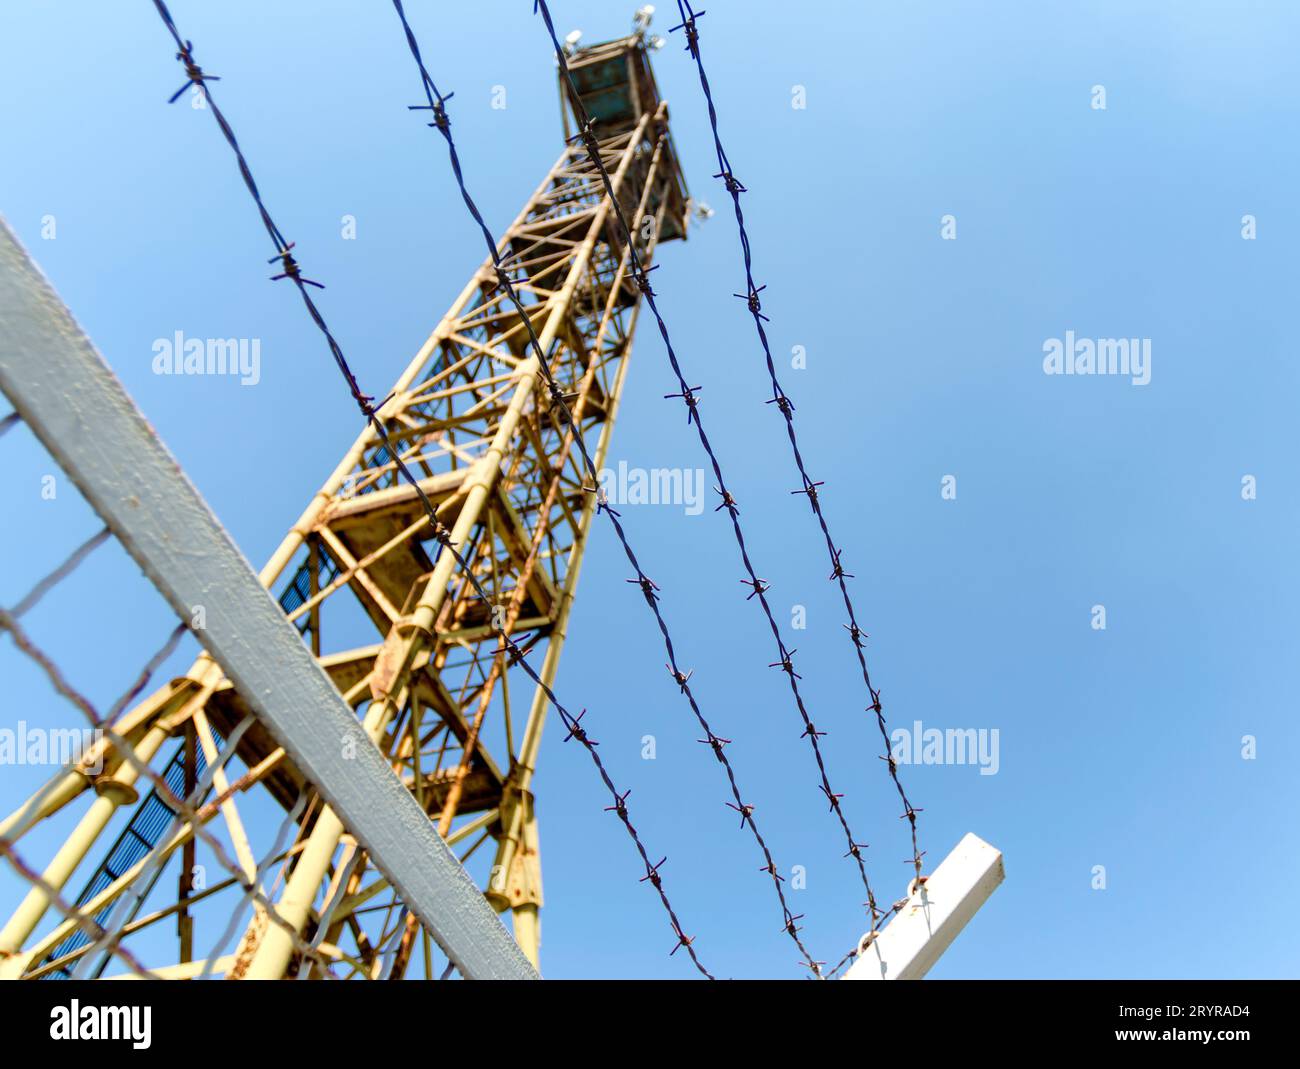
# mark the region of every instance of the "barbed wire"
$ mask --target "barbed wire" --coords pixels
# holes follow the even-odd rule
[[[99,546],[109,539],[111,534],[108,528],[103,527],[69,555],[62,564],[37,583],[23,599],[12,608],[12,615],[16,619],[21,617],[35,606],[47,592],[69,575]]]
[[[909,900],[910,894],[894,902],[888,909],[883,911],[877,922],[872,927],[830,970],[825,973],[824,979],[830,980],[835,978],[843,969],[857,958],[867,948],[863,945],[868,936],[878,936],[888,920],[903,909]]]
[[[722,502],[715,511],[727,510],[747,578],[740,582],[752,588],[746,600],[757,597],[777,647],[778,660],[768,666],[785,672],[804,730],[800,737],[808,737],[821,781],[819,785],[849,844],[845,857],[853,857],[868,898],[866,904],[874,919],[880,912],[866,870],[861,851],[868,845],[855,839],[841,805],[842,794],[836,793],[831,786],[818,738],[827,734],[817,729],[809,716],[797,683],[800,677],[794,670],[793,657],[797,650],[787,647],[766,595],[771,586],[758,576],[752,563],[739,518],[739,506],[728,488],[717,456],[703,425],[699,409],[699,386],[691,387],[681,368],[664,319],[659,311],[647,269],[637,254],[627,219],[613,192],[612,183],[600,155],[599,142],[568,65],[566,54],[556,34],[546,0],[534,0],[534,11],[541,14],[567,87],[578,131],[573,139],[582,143],[602,179],[630,254],[634,279],[656,321],[679,392],[665,397],[681,398],[686,407],[688,425],[693,424],[717,480],[716,490]]]
[[[288,242],[270,215],[231,126],[212,97],[208,83],[220,79],[204,71],[195,60],[192,42],[182,37],[164,0],[154,0],[154,5],[178,49],[176,58],[183,64],[188,81],[202,93],[238,163],[242,179],[259,212],[263,224],[276,249],[269,263],[280,261],[283,270],[271,280],[287,278],[294,283],[314,323],[321,332],[356,403],[393,460],[399,473],[411,484],[426,513],[440,551],[450,552],[481,601],[491,609],[493,602],[451,539],[451,533],[438,518],[434,506],[400,455],[378,415],[391,396],[377,405],[362,391],[340,347],[306,287],[325,288],[318,282],[305,278]],[[503,637],[511,652],[512,663],[519,664],[534,683],[541,688],[567,729],[566,741],[573,738],[587,751],[615,804],[608,808],[620,818],[647,869],[641,882],[649,882],[656,889],[677,938],[672,953],[684,947],[697,970],[707,978],[714,978],[697,957],[693,937],[686,935],[664,887],[659,870],[666,858],[652,865],[650,855],[631,820],[626,805],[627,792],[620,794],[595,748],[598,744],[581,725],[585,709],[575,717],[561,704],[552,689],[524,658],[526,654],[510,636]],[[170,99],[172,103],[186,90],[184,84]],[[553,400],[558,385],[549,378]],[[440,112],[434,110],[435,124]]]
[[[903,787],[890,742],[879,690],[872,685],[866,657],[864,640],[868,637],[860,627],[846,580],[854,577],[844,570],[841,559],[842,550],[834,542],[820,501],[823,482],[815,481],[808,472],[799,445],[794,424],[794,406],[780,384],[764,324],[769,318],[762,313],[760,293],[767,287],[756,285],[753,273],[751,241],[746,229],[740,197],[747,189],[736,177],[720,138],[717,110],[702,59],[697,21],[705,12],[695,13],[689,0],[677,0],[681,23],[669,31],[684,30],[686,46],[695,63],[706,102],[719,168],[718,177],[732,198],[746,276],[746,293],[737,295],[746,302],[763,350],[773,393],[767,404],[774,404],[784,419],[791,452],[803,485],[791,493],[806,495],[824,539],[832,570],[829,579],[837,581],[849,622],[845,626],[857,656],[863,680],[871,699],[868,711],[874,712],[885,750],[884,760],[904,808],[903,818],[909,821],[913,855],[911,863],[918,878],[921,874],[923,852],[919,846],[916,814],[921,811],[912,805]]]
[[[645,574],[618,515],[599,494],[596,508],[607,517],[636,578],[630,581],[641,589],[661,635],[668,658],[668,668],[706,737],[698,741],[709,747],[726,773],[733,801],[726,804],[741,816],[741,828],[748,826],[766,862],[761,870],[771,877],[783,916],[782,930],[792,938],[803,957],[803,963],[816,974],[819,967],[798,935],[797,921],[803,918],[790,909],[773,856],[753,817],[754,805],[744,802],[733,766],[723,749],[732,741],[715,734],[703,713],[689,684],[690,672],[681,671],[668,625],[659,604],[658,588]],[[497,274],[497,281],[517,311],[562,423],[571,431],[594,487],[599,485],[599,475],[580,428],[569,407],[563,390],[555,380],[534,325],[519,297],[496,242],[466,185],[445,104],[454,94],[440,93],[421,55],[418,42],[408,20],[401,0],[392,0],[401,21],[412,56],[418,68],[427,104],[410,110],[430,110],[435,120],[428,125],[437,129],[446,141],[450,163],[463,201],[480,230]],[[616,204],[612,189],[606,195]]]

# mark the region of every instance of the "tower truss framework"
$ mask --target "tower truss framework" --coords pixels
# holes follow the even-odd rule
[[[522,672],[506,658],[502,634],[512,635],[549,687],[555,678],[597,499],[570,430],[553,410],[520,313],[509,301],[490,257],[479,267],[397,381],[379,414],[390,438],[493,604],[485,607],[451,553],[440,553],[421,503],[372,427],[358,436],[258,575],[441,833],[464,857],[490,842],[495,852],[483,889],[494,909],[511,912],[516,940],[537,964],[542,896],[537,809],[532,787],[548,702],[540,687],[518,696]],[[205,653],[186,672],[125,713],[115,730],[181,794],[194,788],[227,739],[236,738],[237,771],[217,770],[200,819],[220,824],[241,867],[320,956],[304,958],[289,934],[256,908],[229,954],[206,961],[207,943],[227,925],[240,896],[236,881],[196,882],[197,847],[191,826],[161,843],[165,806],[111,744],[99,743],[73,772],[48,785],[39,807],[20,806],[0,827],[12,841],[46,821],[70,828],[41,873],[47,884],[104,923],[152,855],[163,851],[169,862],[127,917],[125,947],[136,945],[154,973],[175,978],[212,974],[236,978],[437,976],[430,940],[335,816],[258,722],[244,699]],[[641,300],[609,199],[583,145],[569,143],[500,240],[497,248],[598,468],[604,464],[624,385]],[[597,121],[601,155],[644,262],[650,262],[660,241],[685,238],[689,201],[642,34],[581,50],[569,61],[584,107]],[[0,975],[36,978],[110,974],[109,961],[71,921],[58,921],[44,890],[35,887],[0,930]],[[270,857],[256,856],[251,796],[268,797],[290,817],[291,834]]]

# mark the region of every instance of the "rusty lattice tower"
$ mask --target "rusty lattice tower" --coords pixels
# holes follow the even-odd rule
[[[510,694],[525,679],[503,654],[502,633],[511,634],[548,685],[555,676],[596,500],[570,433],[552,410],[522,318],[501,290],[490,258],[475,273],[397,381],[380,414],[388,434],[495,606],[484,606],[452,554],[438,552],[416,491],[398,478],[393,456],[370,428],[353,443],[259,574],[321,664],[448,842],[464,853],[491,839],[496,852],[484,890],[495,909],[512,912],[516,940],[536,963],[542,898],[537,818],[531,786],[548,705],[538,687],[525,705]],[[177,793],[194,789],[226,740],[235,739],[239,765],[216,772],[201,819],[221,824],[246,875],[256,878],[299,939],[255,909],[236,946],[213,962],[196,942],[196,922],[214,941],[239,903],[238,886],[195,884],[196,838],[186,831],[160,842],[171,813],[122,754],[104,746],[0,826],[12,838],[52,818],[65,830],[42,878],[93,916],[125,921],[146,962],[163,976],[278,977],[328,969],[343,977],[437,973],[429,941],[338,818],[321,802],[206,654],[186,673],[128,711],[118,726],[140,760],[159,770]],[[620,400],[641,300],[608,196],[582,144],[567,144],[497,247],[598,466],[604,462]],[[642,34],[575,51],[569,62],[585,111],[597,120],[602,157],[643,261],[652,259],[657,242],[685,237],[689,202]],[[36,886],[0,932],[4,972],[24,976],[97,975],[108,959],[91,960],[89,938],[70,921],[55,922],[46,891]],[[291,818],[289,839],[264,857],[254,851],[252,820],[264,821],[266,807],[246,800],[268,794]],[[138,902],[123,898],[150,851],[164,851],[172,861]],[[566,136],[571,131],[569,91],[562,80]],[[320,957],[304,958],[301,944],[316,946]]]

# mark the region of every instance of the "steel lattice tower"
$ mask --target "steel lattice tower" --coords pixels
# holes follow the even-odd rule
[[[497,911],[510,910],[519,946],[537,963],[542,898],[537,820],[531,788],[548,702],[538,687],[523,718],[509,688],[524,678],[503,654],[502,631],[514,637],[548,686],[554,680],[597,498],[569,431],[553,411],[521,317],[505,296],[490,258],[477,270],[397,381],[380,415],[390,436],[493,603],[489,612],[450,552],[439,553],[420,501],[371,427],[353,443],[259,574],[363,724],[451,845],[491,838],[496,852],[484,892]],[[186,673],[128,711],[117,726],[141,760],[162,772],[177,793],[193,789],[225,740],[236,734],[242,777],[215,774],[203,817],[223,824],[241,867],[251,879],[258,869],[240,799],[263,790],[294,818],[290,837],[260,878],[277,911],[345,975],[403,975],[430,954],[428,941],[337,818],[318,798],[258,721],[243,725],[250,708],[205,653]],[[621,397],[640,301],[610,201],[581,143],[569,143],[497,246],[598,467],[604,463]],[[43,871],[44,880],[103,921],[152,847],[181,857],[174,895],[161,883],[131,909],[132,941],[151,928],[169,928],[174,964],[148,957],[161,976],[198,976],[195,920],[205,908],[223,926],[239,896],[191,884],[197,850],[191,833],[158,843],[171,812],[109,746],[100,771],[85,768],[60,780],[24,820],[22,807],[0,827],[11,838],[75,805],[85,808]],[[649,262],[659,241],[685,238],[689,200],[641,33],[578,51],[569,61],[585,110],[596,120],[601,152],[642,259]],[[107,960],[80,962],[89,940],[68,920],[36,935],[50,908],[45,892],[35,887],[0,932],[0,975],[50,976],[103,973]],[[256,909],[240,940],[213,973],[235,977],[279,977],[326,968],[302,957],[289,934]],[[115,816],[133,810],[125,832]]]

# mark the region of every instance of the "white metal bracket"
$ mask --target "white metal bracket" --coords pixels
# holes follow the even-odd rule
[[[969,832],[931,875],[914,888],[904,908],[872,939],[867,944],[844,976],[844,980],[895,980],[922,979],[1001,882],[1005,876],[1001,851]]]

